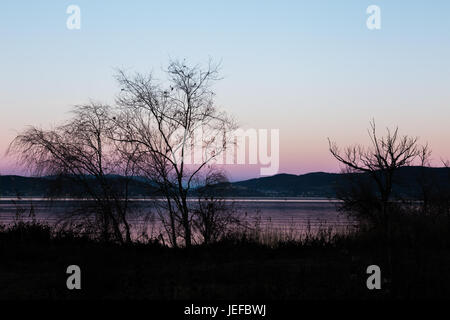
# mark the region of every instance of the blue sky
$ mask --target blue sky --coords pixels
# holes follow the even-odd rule
[[[328,155],[326,137],[332,137],[340,143],[367,142],[365,133],[370,119],[375,118],[380,127],[398,125],[403,133],[420,136],[423,141],[429,141],[437,159],[449,158],[450,82],[450,1],[165,1],[11,1],[0,5],[1,68],[0,75],[0,106],[2,113],[0,121],[0,154],[4,153],[7,145],[17,131],[28,125],[50,126],[66,118],[72,105],[93,100],[112,103],[118,90],[113,78],[115,67],[129,70],[161,72],[169,58],[185,58],[195,63],[206,62],[209,57],[222,62],[223,80],[216,85],[218,104],[236,116],[243,126],[255,128],[279,128],[281,142],[280,171],[298,174],[311,171],[337,171],[337,163]],[[377,4],[381,9],[381,30],[368,30],[366,26],[366,7]],[[81,30],[66,29],[66,9],[71,3],[81,8]],[[259,170],[255,167],[235,172],[234,178],[253,177]],[[8,159],[0,158],[0,173],[16,172]]]

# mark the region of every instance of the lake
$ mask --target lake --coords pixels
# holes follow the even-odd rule
[[[337,212],[338,200],[291,198],[280,199],[268,198],[253,199],[241,198],[239,199],[226,199],[234,208],[237,215],[245,220],[252,226],[258,225],[262,230],[267,230],[300,234],[311,233],[316,233],[320,230],[331,230],[335,233],[345,232],[355,226],[355,221]],[[0,203],[0,224],[11,224],[20,216],[23,221],[31,221],[33,215],[37,221],[53,224],[57,223],[65,218],[68,212],[80,207],[80,200],[64,199],[49,201],[45,199],[15,199],[1,198]],[[129,219],[135,233],[142,233],[143,227],[150,234],[154,236],[160,232],[161,225],[159,218],[154,209],[156,201],[164,201],[157,199],[134,199],[133,203],[140,213]]]

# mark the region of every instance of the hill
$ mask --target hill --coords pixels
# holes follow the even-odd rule
[[[331,198],[336,197],[337,188],[346,188],[351,178],[360,175],[364,179],[370,180],[368,176],[363,174],[345,174],[317,172],[299,175],[287,174],[279,174],[271,176],[230,183],[224,183],[214,186],[214,190],[221,196],[236,197],[318,197]],[[14,197],[18,195],[25,197],[43,197],[58,191],[60,195],[70,196],[78,192],[68,180],[56,180],[51,177],[36,177],[0,176],[0,197]],[[415,197],[421,192],[419,182],[425,182],[429,188],[450,188],[450,169],[444,168],[404,167],[396,172],[393,188],[394,194],[410,197]],[[158,194],[152,184],[137,176],[129,186],[130,197],[154,196]],[[119,184],[123,178],[119,176],[110,176]],[[197,194],[194,189],[192,195]]]
[[[46,197],[50,196],[61,197],[72,197],[83,196],[83,191],[78,185],[73,183],[70,179],[58,177],[33,177],[11,176],[0,176],[0,197]],[[141,197],[158,194],[150,182],[148,183],[140,178],[134,178],[129,184],[129,193],[130,197]],[[120,176],[109,176],[108,179],[112,180],[111,185],[119,187],[124,183],[124,178]],[[90,187],[94,190],[99,187],[95,185],[95,181],[93,178]]]
[[[259,195],[278,197],[335,197],[337,188],[344,188],[349,185],[349,180],[357,176],[368,181],[371,181],[367,174],[342,174],[319,172],[300,175],[282,174],[232,183],[233,188],[238,188],[247,194],[254,196],[261,196]],[[421,192],[420,187],[420,183],[424,183],[431,188],[450,188],[450,169],[444,168],[408,167],[403,167],[397,171],[394,177],[393,193],[402,196],[415,197]]]

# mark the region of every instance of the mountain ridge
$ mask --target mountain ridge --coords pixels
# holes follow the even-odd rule
[[[365,175],[360,173],[331,173],[318,171],[299,175],[286,173],[280,173],[272,176],[256,178],[233,182],[221,183],[213,187],[218,195],[234,197],[336,197],[336,191],[338,186],[345,186],[349,177],[357,175]],[[450,188],[450,169],[443,167],[422,167],[413,166],[400,168],[397,172],[393,190],[400,195],[414,196],[419,192],[417,183],[422,176],[432,180],[435,186],[439,188]],[[26,177],[15,175],[0,176],[0,197],[10,197],[19,195],[23,197],[46,196],[52,189],[52,177]],[[130,194],[133,197],[158,195],[150,184],[138,177],[134,177]],[[121,176],[111,176],[110,179],[121,180]],[[62,187],[69,189],[68,185]],[[196,191],[192,191],[194,196]]]

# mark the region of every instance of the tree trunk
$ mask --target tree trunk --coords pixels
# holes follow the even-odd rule
[[[182,213],[182,220],[184,231],[185,245],[188,249],[192,245],[191,240],[192,235],[191,234],[191,228],[189,220],[189,209],[187,203],[187,196],[184,192],[181,197],[182,197],[182,204],[183,208]]]

